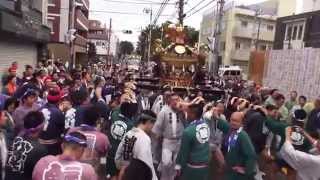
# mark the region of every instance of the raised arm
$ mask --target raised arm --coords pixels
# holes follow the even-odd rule
[[[292,144],[290,136],[292,131],[290,127],[289,126],[286,130],[286,141],[282,147],[280,151],[280,153],[282,157],[290,166],[296,170],[299,170],[300,168],[317,167],[320,165],[320,157],[318,156],[312,155],[301,151],[295,150]]]

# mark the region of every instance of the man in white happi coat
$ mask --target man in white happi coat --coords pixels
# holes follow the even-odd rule
[[[175,176],[175,172],[174,170],[176,158],[180,147],[181,139],[183,132],[184,128],[183,119],[183,113],[181,113],[178,106],[179,106],[180,97],[176,94],[171,94],[168,98],[168,104],[164,106],[157,116],[157,120],[154,126],[152,131],[158,139],[162,140],[161,162],[159,166],[159,170],[161,173],[161,180],[173,180]]]
[[[306,138],[314,147],[315,148],[313,154],[306,153],[295,149],[293,145],[292,139],[291,137],[293,132],[295,132],[292,127],[287,127],[286,130],[286,140],[282,147],[280,151],[281,156],[291,167],[297,171],[297,180],[319,180],[320,178],[320,173],[319,169],[320,163],[320,157],[319,153],[320,147],[319,141],[314,139],[307,133],[303,130],[301,130]]]
[[[165,88],[161,94],[157,96],[157,97],[154,102],[151,108],[151,109],[154,113],[159,114],[159,113],[162,109],[167,103],[168,96],[171,94],[170,88],[169,90],[167,87],[163,87]]]
[[[119,179],[121,180],[122,176],[125,172],[127,167],[133,159],[137,159],[143,161],[150,169],[152,173],[152,180],[158,180],[154,167],[153,162],[151,148],[151,140],[149,136],[156,120],[156,115],[150,110],[143,110],[138,119],[138,125],[132,129],[128,132],[126,134],[119,145],[116,153],[115,162],[117,167],[120,171]],[[130,177],[130,179],[134,179],[137,177]],[[135,172],[138,173],[140,172]]]

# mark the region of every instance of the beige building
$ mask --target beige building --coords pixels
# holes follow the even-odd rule
[[[226,4],[223,17],[220,44],[219,46],[221,59],[220,65],[239,65],[246,73],[248,70],[248,63],[250,56],[250,52],[255,49],[256,43],[259,51],[264,51],[272,48],[274,39],[276,20],[278,14],[285,15],[291,8],[294,13],[295,11],[295,3],[292,8],[288,7],[281,9],[284,5],[284,1],[291,2],[293,0],[270,0],[265,2],[248,6],[242,6],[232,2]],[[200,44],[209,44],[208,38],[212,37],[216,21],[216,12],[209,11],[204,13],[200,30]],[[208,62],[212,61],[212,55],[209,55]],[[260,15],[256,15],[258,11],[260,11]],[[260,32],[258,38],[258,30]]]

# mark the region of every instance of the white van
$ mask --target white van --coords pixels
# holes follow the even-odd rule
[[[233,77],[242,78],[242,72],[243,70],[238,66],[230,66],[226,65],[224,66],[220,66],[219,69],[218,73],[219,77]]]

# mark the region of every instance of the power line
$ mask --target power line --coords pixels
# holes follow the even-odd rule
[[[112,14],[116,14],[131,15],[135,15],[144,16],[146,15],[142,13],[126,12],[113,11],[101,10],[89,10],[89,12],[96,13],[103,13]],[[162,16],[169,17],[172,15],[167,14],[169,15],[159,15]],[[69,8],[61,8],[59,9],[69,10]]]
[[[165,0],[161,3],[161,5],[158,10],[154,19],[153,24],[156,24],[156,22],[158,19],[158,17],[161,12],[159,11],[162,11],[164,6],[164,3],[167,1]]]
[[[216,0],[213,0],[209,2],[197,10],[192,13],[185,18],[188,18],[197,13],[208,6]]]
[[[141,13],[126,12],[109,11],[99,10],[91,10],[88,12],[95,12],[102,13],[115,14],[119,14],[134,15],[138,15],[145,16],[145,14]],[[169,17],[171,15],[160,15],[163,16]]]
[[[126,1],[109,0],[104,0],[107,2],[114,3],[126,4],[130,4],[145,5],[162,5],[162,3],[149,1],[150,2],[144,1],[140,2]],[[175,5],[175,3],[170,3],[167,5]]]
[[[190,12],[196,8],[204,2],[205,2],[205,0],[201,0],[200,2],[195,5],[195,6],[188,10],[185,14],[189,13]]]
[[[157,3],[157,2],[149,0],[135,0],[133,1],[143,2],[156,3]]]
[[[161,15],[163,11],[167,4],[170,0],[164,0],[162,3],[162,4],[159,9],[158,8],[157,14],[154,19],[153,24],[154,26]]]
[[[156,1],[146,0],[132,0],[134,1],[125,0],[121,1],[123,0],[119,0],[117,1],[126,2],[139,2],[152,3],[160,3]]]
[[[200,8],[196,10],[186,17],[187,18],[197,13],[208,6],[216,0],[213,0],[209,2]],[[202,2],[204,2],[203,0]],[[186,14],[187,14],[187,13],[186,12]]]

